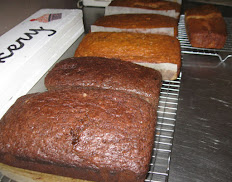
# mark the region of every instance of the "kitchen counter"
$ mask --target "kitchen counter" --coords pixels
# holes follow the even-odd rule
[[[182,76],[179,99],[174,140],[171,158],[169,181],[173,182],[194,181],[203,182],[208,181],[212,182],[221,181],[232,181],[232,176],[231,172],[232,168],[232,147],[231,143],[232,139],[232,97],[231,93],[232,87],[232,76],[231,72],[232,68],[232,60],[226,60],[225,63],[218,65],[218,58],[209,56],[183,55]]]

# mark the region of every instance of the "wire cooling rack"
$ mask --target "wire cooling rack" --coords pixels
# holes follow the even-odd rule
[[[149,172],[145,182],[167,182],[169,173],[169,167],[173,142],[174,133],[176,117],[177,108],[178,104],[179,92],[181,80],[181,72],[178,79],[173,81],[164,81],[161,88],[159,104],[157,112],[158,116],[156,129],[155,146],[153,149],[153,153]]]
[[[220,49],[212,49],[200,48],[192,47],[188,39],[185,27],[185,22],[184,20],[185,16],[181,14],[178,26],[178,38],[180,42],[181,47],[181,51],[182,53],[191,54],[205,55],[212,56],[217,56],[221,62],[227,61],[226,60],[230,57],[232,57],[232,18],[224,17],[227,27],[227,39],[224,48]]]

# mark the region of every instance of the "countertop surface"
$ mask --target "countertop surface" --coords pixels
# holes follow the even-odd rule
[[[201,182],[208,181],[212,182],[223,181],[232,181],[232,143],[232,98],[231,94],[232,86],[232,60],[226,60],[225,63],[218,65],[218,58],[209,56],[183,55],[182,76],[180,91],[175,130],[173,147],[172,151],[171,160],[169,180],[170,182],[195,181]]]

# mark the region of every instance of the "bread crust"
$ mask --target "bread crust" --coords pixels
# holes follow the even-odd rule
[[[156,119],[156,113],[154,108],[145,101],[131,95],[116,91],[80,89],[65,89],[27,95],[19,98],[16,102],[4,116],[0,123],[0,162],[17,167],[48,173],[76,178],[80,178],[95,181],[136,181],[141,182],[145,179],[149,166],[153,144]]]
[[[114,58],[132,62],[140,64],[148,63],[151,65],[156,66],[157,64],[168,63],[176,65],[176,69],[172,75],[165,75],[165,73],[160,70],[156,69],[162,73],[162,79],[167,80],[172,79],[176,79],[179,74],[181,65],[181,59],[180,44],[177,38],[165,35],[149,34],[136,33],[120,32],[93,32],[86,35],[81,42],[75,52],[75,57],[79,57],[92,56],[110,58]],[[170,69],[167,66],[166,69]]]
[[[120,6],[124,7],[141,8],[155,10],[175,10],[176,12],[180,12],[180,7],[181,7],[178,3],[174,2],[162,1],[144,0],[132,0],[134,1],[128,0],[114,0],[108,5],[111,6]]]
[[[185,21],[187,34],[190,42],[193,47],[206,48],[222,49],[224,47],[227,37],[227,33],[225,20],[223,18],[221,13],[217,8],[212,5],[204,5],[196,7],[195,7],[186,11],[185,14]]]
[[[64,60],[55,65],[55,67],[49,72],[45,78],[45,85],[49,90],[60,89],[70,87],[87,87],[90,89],[98,89],[119,90],[126,93],[132,94],[141,98],[147,101],[151,104],[156,108],[158,107],[160,89],[161,87],[161,82],[162,78],[160,73],[156,70],[129,62],[124,61],[116,59],[111,59],[96,57],[72,57]]]
[[[170,17],[162,15],[154,14],[117,14],[119,15],[114,15],[104,16],[98,19],[93,25],[94,26],[99,26],[111,28],[118,28],[124,31],[135,30],[133,31],[138,33],[143,32],[149,32],[149,29],[153,29],[164,28],[162,29],[172,28],[172,36],[177,36],[178,32],[177,28],[178,24],[178,23],[177,19]],[[160,31],[159,34],[166,34],[166,32],[164,31]]]

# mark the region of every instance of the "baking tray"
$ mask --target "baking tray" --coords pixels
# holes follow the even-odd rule
[[[216,56],[219,58],[220,62],[224,62],[225,61],[229,58],[232,57],[232,18],[226,17],[224,18],[227,25],[227,32],[228,34],[227,39],[225,45],[222,49],[212,49],[200,48],[192,47],[188,39],[188,38],[185,27],[185,23],[184,18],[185,20],[185,15],[181,15],[180,18],[178,26],[178,38],[180,42],[181,48],[181,53],[186,54],[193,54],[211,56]]]

